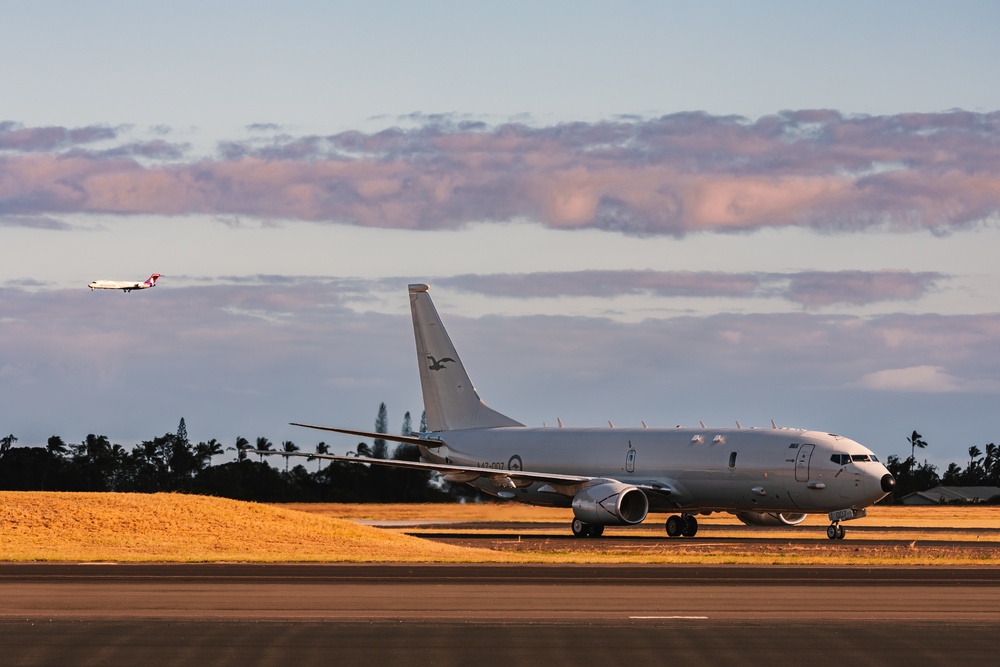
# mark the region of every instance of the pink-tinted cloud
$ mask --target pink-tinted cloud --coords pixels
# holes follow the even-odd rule
[[[37,216],[61,213],[126,214],[219,214],[415,229],[454,228],[468,223],[526,219],[560,229],[597,228],[639,235],[756,229],[777,226],[804,226],[827,230],[888,229],[950,231],[1000,216],[1000,113],[964,112],[848,117],[831,110],[787,111],[753,121],[741,117],[686,113],[645,120],[628,119],[538,127],[514,123],[492,126],[479,122],[456,122],[447,117],[420,117],[416,128],[317,136],[267,134],[276,126],[254,125],[252,139],[220,142],[217,157],[183,160],[188,147],[159,141],[124,144],[97,152],[80,151],[79,142],[114,138],[114,130],[100,129],[26,128],[9,123],[0,125],[0,213]]]
[[[879,271],[802,272],[785,274],[760,272],[741,273],[674,271],[585,270],[572,272],[541,272],[521,274],[464,275],[438,279],[437,284],[464,291],[496,296],[528,298],[570,296],[612,297],[628,294],[646,293],[664,297],[715,297],[748,298],[777,297],[811,308],[840,304],[862,305],[886,301],[910,301],[922,298],[948,277],[938,273],[889,270]]]

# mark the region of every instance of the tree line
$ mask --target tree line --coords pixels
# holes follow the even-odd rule
[[[892,498],[898,500],[913,492],[925,491],[938,485],[953,486],[1000,486],[1000,449],[993,443],[986,444],[982,449],[975,445],[968,447],[969,460],[960,464],[953,462],[948,465],[943,474],[939,475],[937,467],[926,462],[918,463],[916,459],[916,450],[927,448],[928,442],[915,430],[906,439],[911,448],[911,454],[906,460],[892,454],[886,458],[885,464],[890,473],[896,478],[897,483]]]
[[[443,502],[481,499],[480,493],[463,484],[452,485],[431,472],[381,466],[369,466],[319,459],[293,464],[299,458],[285,457],[283,469],[264,462],[264,454],[253,460],[247,449],[292,453],[301,449],[291,440],[275,444],[265,437],[257,437],[253,443],[241,436],[229,447],[214,439],[193,444],[188,441],[185,421],[182,417],[176,431],[137,444],[131,451],[110,442],[106,436],[90,434],[80,444],[68,444],[59,436],[50,436],[45,447],[13,447],[18,440],[13,434],[0,438],[0,490],[99,491],[138,492],[184,492],[262,502]],[[892,495],[882,502],[892,503],[909,494],[939,486],[1000,486],[1000,449],[993,443],[968,447],[969,462],[949,464],[942,475],[933,464],[917,462],[916,451],[929,445],[915,429],[907,439],[912,451],[910,457],[888,456],[885,465],[898,482]],[[360,441],[352,454],[363,457],[417,461],[420,455],[417,446],[404,444],[392,447],[383,439],[374,439],[371,445]],[[382,402],[375,421],[375,433],[388,433],[387,408]],[[405,414],[400,434],[413,434],[410,412]],[[211,461],[231,451],[234,460],[214,465]],[[330,453],[325,441],[316,444],[315,454]],[[421,418],[420,431],[426,431],[425,417]]]
[[[291,453],[301,449],[292,441],[282,441],[277,446],[264,436],[251,441],[241,436],[229,447],[215,439],[192,444],[188,439],[185,421],[182,417],[176,431],[142,442],[129,450],[101,435],[90,434],[79,444],[68,444],[59,435],[50,436],[45,447],[14,447],[18,439],[12,434],[0,439],[0,490],[28,490],[102,492],[182,492],[261,502],[444,502],[478,500],[479,494],[465,485],[451,485],[430,472],[382,466],[370,466],[320,459],[285,457],[284,466],[273,466],[247,449]],[[371,445],[360,441],[352,455],[386,459],[419,461],[419,449],[413,445],[390,446],[384,439],[374,439]],[[387,409],[382,402],[375,423],[375,433],[387,433]],[[405,413],[401,434],[412,434],[410,412]],[[229,452],[234,459],[214,465],[213,460]],[[330,453],[325,441],[315,446],[315,453]]]

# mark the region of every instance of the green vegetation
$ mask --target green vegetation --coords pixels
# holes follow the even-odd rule
[[[248,438],[238,437],[232,447],[225,447],[215,439],[191,445],[187,437],[187,427],[182,417],[176,433],[169,433],[138,444],[130,451],[101,435],[90,434],[79,444],[66,444],[60,436],[51,436],[46,447],[12,447],[18,439],[12,435],[0,439],[0,490],[31,491],[122,492],[181,492],[261,502],[445,502],[478,498],[478,494],[465,485],[434,484],[430,472],[316,460],[314,466],[307,458],[287,458],[279,468],[264,462],[265,454],[255,461],[247,457]],[[420,454],[416,446],[404,445],[394,448],[379,438],[372,447],[362,442],[356,446],[357,455],[416,461]],[[297,444],[285,440],[277,449],[267,437],[257,437],[253,448],[264,451],[293,452],[300,450]],[[386,408],[381,404],[375,432],[386,433]],[[229,451],[235,460],[213,465],[213,459],[223,456]],[[315,447],[319,454],[329,449],[322,441]],[[402,426],[409,430],[411,419],[407,412]]]
[[[956,463],[950,463],[943,476],[938,476],[937,467],[925,462],[918,464],[914,454],[916,449],[925,449],[929,445],[915,429],[910,436],[906,438],[911,447],[911,456],[903,461],[896,455],[889,455],[885,462],[886,467],[896,479],[897,483],[894,493],[882,503],[892,503],[913,492],[924,491],[939,485],[954,486],[1000,486],[1000,452],[994,443],[985,444],[985,453],[976,446],[968,447],[969,459],[968,463],[964,468]],[[996,499],[990,502],[1000,501]]]
[[[251,447],[249,439],[240,436],[230,448],[213,439],[193,445],[188,441],[186,423],[182,417],[176,431],[138,444],[130,452],[101,435],[89,434],[81,444],[66,444],[60,436],[52,436],[45,447],[14,447],[18,439],[13,434],[0,438],[0,490],[152,492],[184,492],[263,502],[439,502],[481,500],[481,495],[466,485],[441,482],[428,472],[326,461],[289,457],[276,467],[265,462],[265,454],[259,454],[257,462],[249,459],[244,448]],[[957,486],[1000,486],[1000,451],[994,443],[968,447],[969,461],[963,466],[952,462],[941,476],[933,464],[916,462],[915,452],[929,445],[915,429],[906,439],[911,449],[911,457],[888,456],[884,464],[897,480],[896,490],[881,503],[890,504],[913,492],[927,490],[941,484]],[[359,456],[418,461],[420,451],[413,445],[393,446],[380,437],[371,444],[359,441],[354,452]],[[282,441],[278,447],[264,436],[255,438],[253,449],[287,454],[301,450],[293,441]],[[387,405],[381,402],[375,421],[375,433],[388,433]],[[405,413],[401,433],[405,435],[413,432],[410,412]],[[235,460],[217,464],[212,463],[230,451]],[[324,441],[314,447],[315,453],[327,453],[330,449]],[[425,428],[425,417],[421,418],[421,428]]]

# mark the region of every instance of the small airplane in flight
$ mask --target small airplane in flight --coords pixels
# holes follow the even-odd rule
[[[105,280],[99,280],[89,283],[88,286],[92,291],[96,289],[120,289],[127,293],[133,290],[140,290],[154,287],[158,278],[162,275],[158,273],[153,273],[146,281],[142,282]]]
[[[894,490],[896,481],[871,450],[850,439],[825,432],[775,427],[768,429],[655,428],[530,428],[490,408],[481,400],[429,296],[427,284],[409,285],[409,295],[428,432],[406,436],[292,423],[297,426],[417,445],[422,456],[419,462],[332,455],[248,450],[263,455],[302,456],[347,462],[437,471],[448,481],[466,483],[496,497],[540,505],[573,508],[572,532],[579,537],[599,537],[607,525],[641,524],[650,513],[668,513],[664,529],[669,537],[693,537],[698,529],[697,516],[729,511],[750,525],[796,525],[809,513],[826,512],[831,522],[826,532],[829,539],[844,539],[842,522],[866,516],[866,508]]]

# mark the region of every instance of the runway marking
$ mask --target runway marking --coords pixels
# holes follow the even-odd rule
[[[670,616],[630,616],[630,620],[708,620],[708,616],[691,616],[674,615]]]

